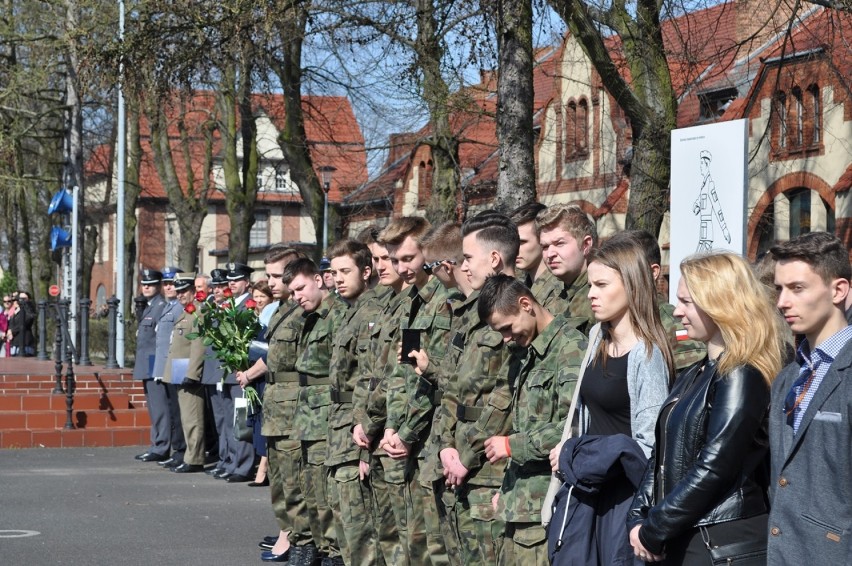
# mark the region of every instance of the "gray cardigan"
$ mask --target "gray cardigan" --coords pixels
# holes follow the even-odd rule
[[[667,397],[669,389],[669,374],[661,351],[654,345],[649,358],[644,342],[640,341],[628,352],[627,382],[630,405],[632,438],[639,444],[646,456],[650,457],[655,441],[655,427],[660,407]],[[578,407],[580,414],[580,433],[585,434],[589,426],[590,416],[580,396]],[[589,343],[590,354],[588,363],[591,364],[602,337],[600,323],[595,326],[597,332],[590,332],[590,336],[595,336],[594,341]]]

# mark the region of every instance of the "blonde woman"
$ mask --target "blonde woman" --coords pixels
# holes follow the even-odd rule
[[[646,561],[670,564],[709,564],[711,559],[745,565],[766,563],[768,462],[767,431],[771,381],[781,369],[784,346],[777,312],[764,287],[745,260],[729,252],[688,257],[682,263],[675,315],[681,319],[691,338],[706,343],[708,356],[680,374],[661,410],[656,430],[656,448],[629,514],[630,540],[636,556]]]
[[[589,253],[588,273],[590,306],[598,323],[592,328],[583,372],[572,404],[579,412],[579,436],[562,443],[551,452],[551,466],[565,484],[557,496],[548,536],[552,563],[617,564],[633,562],[633,552],[627,541],[626,515],[654,444],[654,426],[660,406],[667,396],[674,365],[668,334],[661,323],[653,278],[643,249],[632,239],[621,238],[608,241]]]

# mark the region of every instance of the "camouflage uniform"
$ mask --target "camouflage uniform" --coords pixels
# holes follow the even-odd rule
[[[387,380],[387,392],[388,414],[386,429],[396,430],[399,437],[411,447],[407,479],[406,516],[409,558],[415,564],[443,565],[448,562],[447,554],[439,524],[434,492],[430,482],[423,486],[419,479],[419,465],[420,453],[423,443],[428,436],[432,420],[433,404],[429,402],[410,404],[409,400],[417,396],[418,391],[429,386],[428,381],[424,384],[411,365],[398,364]],[[450,296],[447,289],[434,276],[420,289],[412,288],[407,310],[402,313],[401,327],[421,330],[421,348],[427,352],[431,363],[440,364],[446,352],[452,316],[448,300]]]
[[[570,303],[561,296],[565,285],[548,269],[546,269],[536,280],[526,283],[538,303],[552,313],[563,313],[568,311]]]
[[[263,396],[263,423],[261,432],[267,441],[267,451],[269,466],[270,493],[274,514],[282,531],[289,531],[288,539],[293,547],[314,543],[304,497],[299,480],[302,466],[301,442],[293,437],[294,418],[300,389],[295,368],[298,338],[301,334],[304,318],[302,309],[292,303],[282,303],[273,315],[269,323],[272,332],[269,336],[269,349],[266,363],[268,368]]]
[[[449,513],[449,519],[464,565],[478,564],[493,565],[497,561],[504,525],[495,515],[491,501],[502,482],[505,463],[490,464],[485,456],[484,443],[491,436],[508,434],[511,429],[511,394],[509,381],[510,369],[520,361],[503,342],[502,336],[480,321],[475,307],[471,306],[463,315],[456,334],[452,336],[448,364],[455,364],[455,382],[450,382],[442,398],[441,439],[442,448],[454,448],[458,451],[461,462],[469,471],[464,483],[454,491],[454,497],[445,500]],[[480,293],[476,291],[467,299],[475,303]]]
[[[342,556],[346,564],[372,565],[385,563],[378,550],[376,532],[372,519],[372,497],[367,483],[359,480],[360,449],[352,442],[354,392],[359,381],[364,381],[364,375],[359,368],[360,360],[367,356],[371,333],[378,321],[382,306],[375,290],[368,290],[346,311],[338,331],[334,334],[330,370],[333,388],[331,394],[332,404],[329,416],[329,434],[325,465],[329,469],[328,485],[329,501],[332,507]]]
[[[560,297],[568,306],[566,311],[549,311],[555,314],[565,314],[566,318],[577,318],[585,320],[585,323],[576,327],[587,336],[593,326],[598,322],[593,313],[588,295],[590,288],[588,280],[588,273],[585,271],[578,276],[572,284],[568,285],[564,285]]]
[[[674,306],[666,302],[664,297],[658,295],[659,312],[663,326],[669,334],[676,370],[682,370],[703,359],[706,355],[706,346],[702,342],[686,338],[684,339],[678,339],[678,331],[682,336],[686,336],[686,331],[680,321],[673,316]]]
[[[396,351],[400,336],[399,320],[410,294],[405,290],[400,293],[389,292],[385,297],[379,321],[371,331],[368,356],[359,359],[359,368],[366,381],[359,382],[354,393],[354,417],[356,422],[361,424],[365,432],[373,441],[370,452],[361,454],[362,459],[370,464],[370,484],[373,501],[374,522],[378,536],[379,547],[386,563],[403,566],[408,566],[406,513],[405,508],[401,503],[405,500],[406,462],[389,458],[385,451],[377,446],[383,435],[387,414],[385,377],[391,373],[396,366]]]
[[[545,566],[549,563],[545,529],[541,524],[541,510],[551,477],[549,451],[560,442],[564,422],[570,405],[588,341],[586,337],[574,327],[579,320],[566,318],[559,315],[533,341],[527,350],[527,357],[510,379],[513,385],[513,428],[508,437],[511,454],[502,485],[497,511],[497,516],[507,524],[499,561],[501,565]]]
[[[314,542],[322,555],[334,558],[341,556],[334,526],[332,511],[328,502],[325,460],[327,452],[326,442],[329,428],[329,411],[331,404],[331,382],[329,370],[333,338],[347,305],[331,293],[314,312],[304,314],[303,329],[298,341],[298,353],[295,368],[298,373],[300,389],[295,416],[293,437],[301,441],[301,455],[303,463],[300,478],[302,492],[304,496]]]

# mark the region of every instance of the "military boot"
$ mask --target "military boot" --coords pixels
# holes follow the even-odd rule
[[[342,558],[343,557],[323,557],[322,561],[321,566],[346,566]]]
[[[314,566],[319,562],[318,551],[317,547],[312,544],[302,546],[298,547],[300,551],[299,558],[299,562],[290,561],[290,566]]]

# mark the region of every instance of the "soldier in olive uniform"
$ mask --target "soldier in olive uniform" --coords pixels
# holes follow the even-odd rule
[[[327,495],[327,470],[325,466],[331,399],[331,380],[329,373],[333,337],[339,326],[346,305],[325,289],[321,275],[316,265],[308,259],[299,259],[290,263],[285,270],[284,278],[292,297],[302,308],[303,326],[297,341],[297,358],[295,369],[298,373],[300,389],[293,426],[293,438],[301,440],[302,462],[300,480],[311,528],[314,543],[323,557],[324,565],[332,564],[340,561],[340,550]]]
[[[474,291],[467,299],[459,329],[451,338],[450,362],[455,370],[442,397],[441,442],[442,448],[440,455],[447,484],[454,492],[454,500],[448,501],[450,521],[460,552],[463,564],[495,564],[498,556],[504,525],[495,514],[490,502],[502,483],[504,463],[491,464],[486,458],[484,443],[491,436],[507,434],[511,428],[511,392],[509,378],[512,367],[519,361],[504,344],[501,336],[479,320],[473,305],[479,299],[479,291],[488,277],[501,273],[513,276],[519,240],[516,226],[504,215],[486,211],[465,222],[462,228],[464,261],[461,267]]]
[[[168,267],[163,270],[162,287],[163,295],[166,302],[156,322],[156,350],[152,375],[154,382],[162,384],[168,404],[168,425],[171,455],[168,459],[158,463],[162,466],[170,469],[182,464],[186,444],[180,418],[180,411],[176,386],[163,381],[170,344],[173,327],[183,308],[178,300],[174,285],[175,275],[183,271],[177,267]]]
[[[404,505],[406,489],[406,461],[393,459],[377,444],[382,438],[386,420],[386,391],[380,385],[396,364],[396,346],[399,342],[401,309],[407,297],[406,284],[393,267],[386,247],[377,242],[377,235],[369,245],[373,258],[373,265],[382,286],[388,289],[382,296],[377,322],[370,331],[370,339],[367,352],[359,358],[359,370],[363,377],[356,386],[353,396],[353,417],[355,424],[352,435],[354,443],[362,449],[360,466],[369,480],[373,500],[372,513],[380,550],[386,563],[401,566],[408,566],[406,514]]]
[[[519,207],[509,214],[509,218],[517,225],[520,241],[519,253],[516,262],[516,269],[521,270],[525,273],[523,281],[529,287],[539,303],[551,312],[562,313],[568,311],[568,303],[562,298],[563,284],[548,268],[543,258],[536,221],[537,214],[546,209],[545,205],[535,202],[530,202]]]
[[[354,391],[364,376],[359,367],[361,360],[366,357],[372,329],[377,322],[381,307],[377,292],[369,287],[372,271],[371,253],[366,245],[352,240],[340,240],[329,249],[330,269],[338,296],[348,307],[344,313],[338,330],[334,336],[330,368],[332,383],[332,404],[329,416],[328,451],[325,464],[329,471],[328,493],[338,531],[337,538],[341,549],[342,563],[368,565],[385,563],[377,545],[377,535],[372,519],[372,498],[368,482],[363,481],[364,471],[360,463],[360,450],[352,441]]]
[[[177,386],[178,400],[180,407],[182,428],[187,445],[183,463],[172,469],[177,473],[189,473],[203,471],[204,461],[204,410],[205,402],[202,382],[204,347],[202,340],[190,340],[187,336],[194,331],[195,312],[194,297],[194,274],[180,273],[175,276],[174,285],[180,304],[185,308],[178,316],[173,328],[168,357],[166,361],[164,381]]]
[[[137,461],[164,461],[169,458],[170,446],[170,422],[166,387],[162,382],[153,380],[153,372],[156,353],[156,324],[166,303],[161,293],[162,272],[151,269],[143,269],[141,275],[142,294],[148,302],[142,313],[137,332],[135,363],[133,373],[134,379],[142,380],[146,398],[146,402],[151,424],[151,444],[145,452],[136,456]]]
[[[580,328],[586,335],[596,322],[588,299],[589,285],[586,270],[588,253],[597,244],[597,231],[595,225],[586,213],[576,205],[559,205],[552,206],[538,213],[536,221],[542,253],[547,266],[556,278],[562,282],[563,288],[559,296],[560,300],[568,306],[564,313],[554,309],[552,313],[565,314],[568,318],[580,318],[586,321]]]
[[[551,477],[549,453],[561,440],[563,424],[569,409],[587,345],[587,338],[574,327],[577,319],[566,319],[562,314],[555,317],[536,301],[530,289],[515,279],[505,275],[497,275],[488,279],[482,289],[477,307],[479,317],[502,335],[504,342],[512,341],[527,350],[526,358],[510,378],[513,385],[513,427],[508,435],[493,436],[485,442],[485,453],[491,463],[509,460],[500,493],[495,500],[497,515],[507,524],[498,564],[505,565],[545,566],[549,563],[546,530],[541,524],[541,510]]]
[[[284,279],[284,271],[291,261],[304,257],[298,251],[282,246],[273,246],[264,257],[267,280],[274,299],[281,302],[269,322],[266,338],[269,344],[267,359],[261,358],[245,372],[237,372],[236,378],[241,387],[265,375],[266,385],[263,394],[263,420],[262,433],[267,439],[268,471],[272,508],[281,531],[275,543],[265,545],[266,551],[261,556],[264,561],[286,561],[293,566],[312,563],[317,554],[298,477],[302,465],[300,441],[293,438],[294,416],[300,389],[295,366],[297,351],[296,345],[303,321],[302,310],[298,303],[288,300],[289,296]]]

